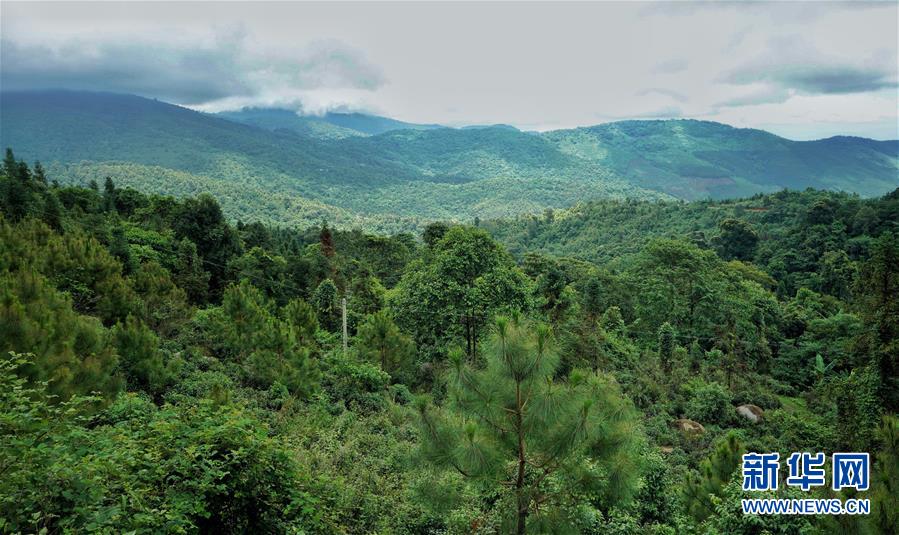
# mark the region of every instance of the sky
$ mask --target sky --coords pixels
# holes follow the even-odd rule
[[[374,2],[286,3],[200,2],[196,3],[80,2],[1,2],[0,13],[0,87],[5,90],[64,88],[133,93],[210,112],[249,106],[278,106],[313,115],[329,111],[365,111],[413,122],[460,125],[505,123],[529,130],[568,128],[625,119],[692,118],[765,129],[792,139],[813,139],[839,135],[856,135],[880,139],[899,139],[899,88],[897,70],[899,39],[899,2],[802,2],[390,3]]]

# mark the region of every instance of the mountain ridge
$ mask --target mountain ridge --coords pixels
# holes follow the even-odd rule
[[[264,127],[133,95],[71,91],[33,91],[0,93],[0,142],[28,160],[40,160],[61,171],[63,183],[98,178],[112,171],[117,182],[157,193],[190,193],[184,173],[221,194],[232,218],[259,218],[274,223],[308,222],[314,215],[295,214],[297,207],[314,206],[315,218],[330,212],[350,215],[345,220],[380,218],[387,221],[472,220],[541,212],[545,208],[564,208],[580,201],[605,198],[668,199],[728,198],[787,189],[812,188],[850,191],[867,196],[881,195],[899,185],[899,142],[840,136],[814,141],[792,141],[762,130],[737,128],[720,123],[691,120],[626,121],[542,133],[524,132],[505,125],[466,128],[432,127],[372,116],[363,119],[378,128],[419,126],[368,133],[336,124],[337,120],[362,121],[363,114],[339,114],[310,118],[283,110],[262,109]],[[266,211],[253,211],[242,191],[301,201],[265,202]],[[271,211],[272,204],[286,207]]]

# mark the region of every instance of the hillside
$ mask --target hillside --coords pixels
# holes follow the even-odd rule
[[[428,125],[408,123],[388,118],[358,113],[328,113],[321,115],[300,115],[290,110],[275,108],[244,108],[240,110],[221,112],[214,115],[221,118],[270,130],[286,130],[303,135],[321,139],[339,139],[356,136],[376,135],[390,131],[412,129],[419,130],[443,128],[439,125]]]
[[[664,121],[625,121],[578,129],[549,132],[543,135],[566,153],[600,163],[635,184],[650,189],[662,191],[683,199],[729,198],[779,190],[812,188],[849,191],[866,196],[882,195],[899,185],[899,141],[876,141],[862,138],[840,137],[804,142],[792,141],[761,130],[735,128],[719,123],[690,120],[668,120]]]
[[[519,257],[531,252],[571,257],[598,263],[618,261],[639,251],[653,240],[661,238],[687,238],[710,247],[722,221],[735,218],[748,222],[763,240],[773,244],[802,239],[808,229],[818,225],[825,225],[830,233],[830,225],[842,233],[841,246],[858,234],[899,231],[899,188],[881,198],[864,199],[848,194],[813,190],[803,191],[786,191],[736,200],[683,202],[595,201],[580,203],[567,210],[555,211],[542,217],[522,216],[514,220],[483,221],[481,225]],[[759,263],[763,265],[771,260],[760,251]],[[855,244],[854,249],[864,248],[868,244]],[[806,262],[814,263],[814,258],[802,258]],[[810,240],[812,246],[822,240]]]
[[[211,115],[131,95],[63,91],[5,92],[0,99],[0,143],[30,161],[42,160],[63,183],[82,183],[110,176],[119,184],[154,193],[190,195],[206,190],[218,196],[228,217],[282,225],[307,224],[326,218],[341,226],[361,225],[372,230],[393,231],[414,228],[431,219],[466,221],[540,213],[546,208],[565,208],[582,201],[615,198],[648,200],[718,198],[809,187],[848,191],[867,196],[881,195],[897,186],[897,143],[841,137],[811,142],[793,142],[762,131],[737,129],[722,124],[694,121],[630,121],[541,134],[525,133],[504,125],[459,129],[415,125],[375,116],[331,113],[318,117],[301,117],[287,110],[249,109],[228,114]]]
[[[386,236],[317,226],[282,228],[228,222],[212,195],[175,198],[146,195],[105,180],[102,187],[56,186],[53,172],[30,166],[8,152],[0,173],[0,422],[0,515],[8,532],[44,532],[341,533],[513,533],[506,520],[522,509],[508,477],[516,463],[529,499],[519,533],[680,533],[897,533],[888,514],[899,510],[891,483],[899,477],[899,368],[895,348],[899,333],[898,191],[877,199],[814,190],[783,192],[734,201],[663,202],[603,201],[535,219],[484,225],[513,247],[517,260],[482,227],[430,224],[419,241],[408,233]],[[828,515],[743,515],[739,459],[745,451],[785,452],[871,452],[870,515],[850,515],[839,525]],[[801,491],[787,484],[767,496],[833,500],[830,484]],[[555,245],[565,257],[541,254]]]
[[[594,163],[560,153],[551,144],[534,136],[498,127],[464,132],[445,129],[394,132],[374,137],[323,140],[284,129],[270,131],[148,99],[125,95],[59,91],[4,93],[0,102],[3,120],[0,141],[29,161],[40,160],[54,168],[62,182],[78,182],[110,176],[119,184],[157,193],[185,194],[182,181],[168,180],[172,173],[188,173],[221,197],[224,208],[231,217],[260,220],[276,224],[314,222],[316,216],[293,211],[293,204],[248,202],[245,192],[260,191],[292,200],[298,198],[384,222],[383,228],[409,228],[410,220],[503,217],[542,210],[546,206],[565,207],[580,199],[610,197],[662,198],[666,196],[630,185]],[[260,208],[276,204],[274,211]]]

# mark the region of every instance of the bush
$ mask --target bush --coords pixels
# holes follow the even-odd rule
[[[710,424],[725,425],[733,420],[734,412],[732,404],[732,394],[722,385],[716,382],[706,383],[700,380],[694,380],[687,384],[688,398],[684,410],[686,417],[704,424]]]

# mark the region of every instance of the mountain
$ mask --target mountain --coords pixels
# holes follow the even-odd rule
[[[773,258],[771,249],[759,248],[757,265],[770,264],[769,273],[783,273],[785,263],[793,268],[804,266],[811,271],[819,270],[818,255],[835,247],[845,247],[854,257],[867,250],[871,243],[857,236],[868,233],[873,235],[896,230],[899,219],[899,187],[881,197],[865,199],[847,193],[815,190],[783,191],[741,199],[664,202],[597,200],[580,203],[566,210],[554,211],[551,217],[522,216],[512,219],[484,221],[480,224],[519,258],[532,251],[560,257],[569,257],[609,265],[641,251],[649,242],[658,238],[687,239],[703,247],[713,247],[721,222],[733,217],[751,225],[762,240],[783,247],[789,242],[794,242],[796,251],[807,252],[792,258]],[[842,236],[836,241],[829,241],[821,237],[831,233]],[[811,284],[822,284],[820,278],[806,281]],[[807,253],[809,249],[819,249],[817,254]]]
[[[362,226],[383,231],[410,228],[435,219],[467,221],[542,212],[545,207],[564,208],[581,201],[606,198],[667,199],[722,198],[809,187],[853,192],[868,196],[883,194],[899,185],[899,142],[840,137],[808,142],[791,141],[760,130],[737,129],[723,124],[695,121],[629,121],[537,134],[501,125],[462,129],[416,125],[362,114],[331,114],[305,118],[287,110],[248,109],[228,114],[206,114],[162,102],[130,95],[65,91],[0,93],[0,143],[30,161],[41,160],[61,182],[80,183],[109,176],[120,185],[158,193],[181,195],[210,191],[220,198],[229,217],[283,224],[315,223],[325,218],[340,226]]]
[[[729,198],[779,190],[812,188],[853,192],[868,196],[882,195],[899,185],[899,141],[876,141],[862,138],[838,137],[814,141],[792,141],[761,130],[736,128],[715,122],[689,120],[656,120],[652,121],[624,121],[577,129],[548,132],[543,135],[566,153],[601,164],[634,184],[649,189],[662,191],[683,199]]]
[[[553,143],[540,137],[503,128],[489,128],[467,131],[444,128],[421,130],[398,130],[375,136],[321,139],[286,128],[269,130],[149,99],[128,95],[66,91],[7,92],[0,95],[0,145],[13,148],[19,157],[44,162],[61,182],[81,182],[110,176],[118,184],[152,192],[182,195],[207,190],[217,194],[229,216],[281,224],[317,222],[323,217],[336,217],[336,224],[365,226],[382,230],[409,228],[423,220],[491,218],[540,211],[545,207],[564,207],[582,199],[616,197],[660,199],[668,196],[629,184],[595,162],[561,152]]]
[[[375,135],[391,131],[408,129],[421,130],[443,128],[439,125],[414,124],[383,117],[357,113],[337,113],[333,112],[318,116],[314,115],[300,115],[293,111],[275,108],[245,108],[235,111],[221,112],[215,115],[222,118],[270,130],[278,130],[283,129],[321,139],[339,139],[356,136]]]

